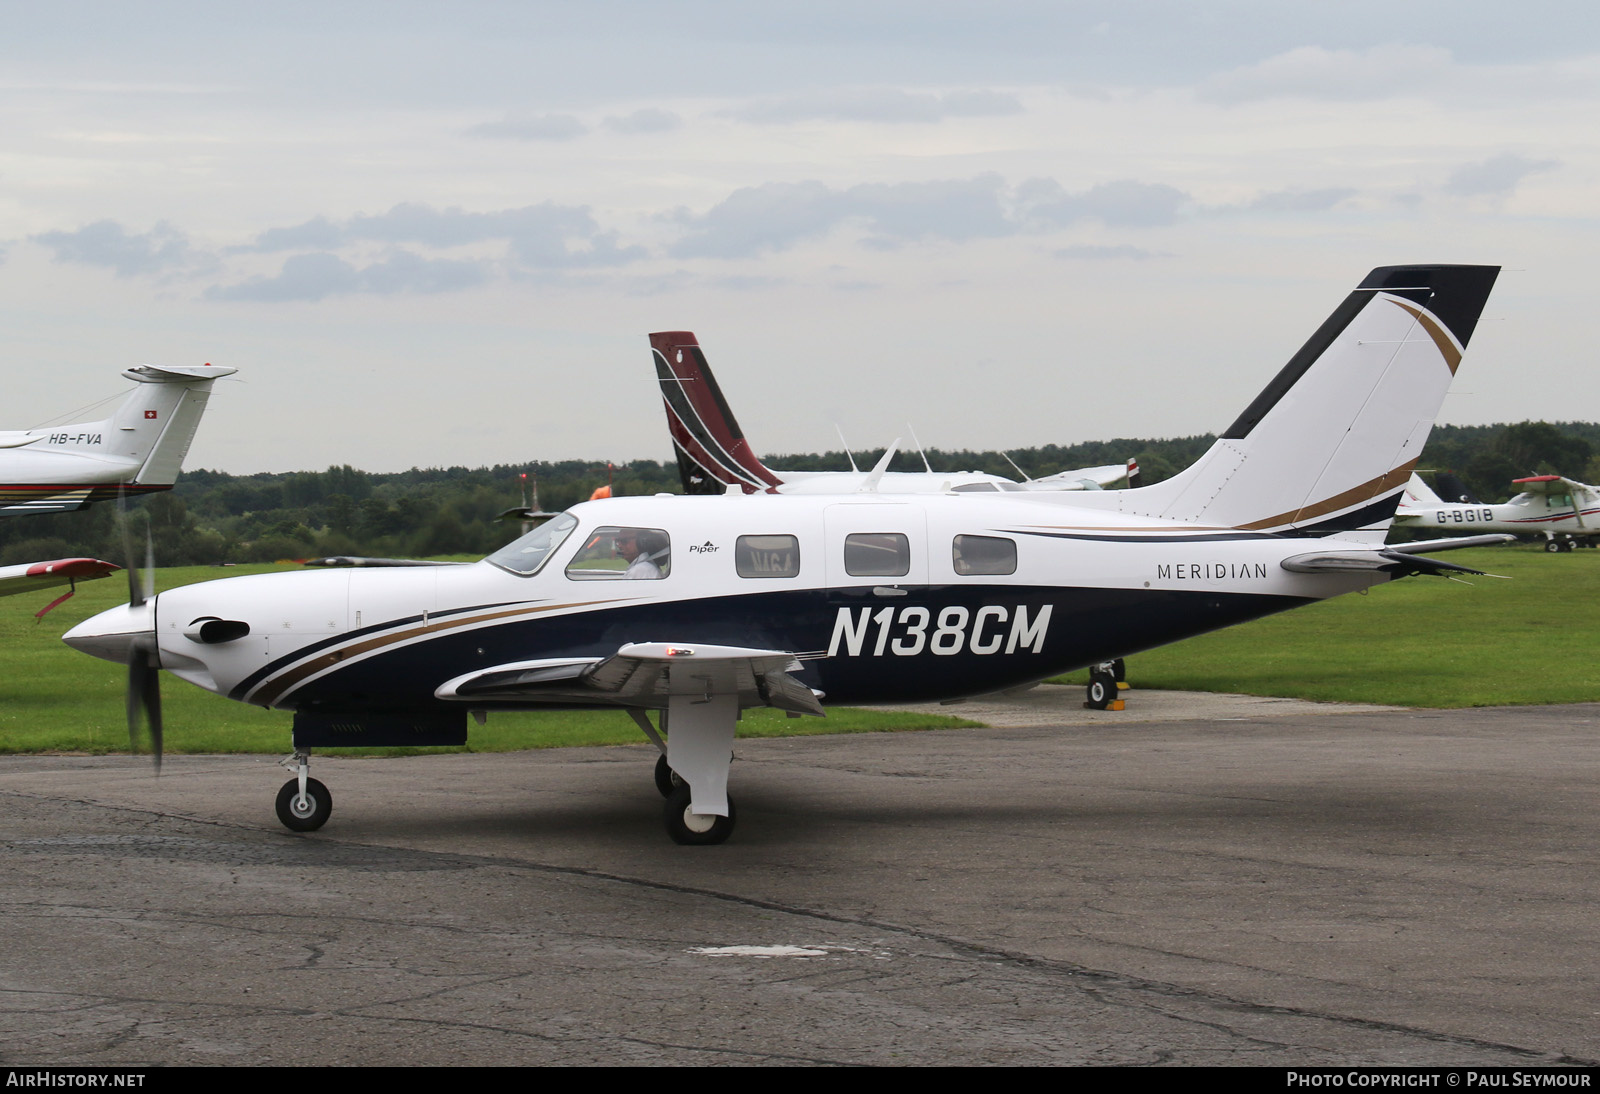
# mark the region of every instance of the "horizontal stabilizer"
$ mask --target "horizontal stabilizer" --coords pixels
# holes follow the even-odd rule
[[[1297,573],[1385,573],[1392,579],[1414,575],[1448,576],[1455,573],[1489,576],[1487,572],[1456,564],[1386,548],[1374,551],[1337,551],[1315,552],[1291,557],[1282,561],[1282,569]]]

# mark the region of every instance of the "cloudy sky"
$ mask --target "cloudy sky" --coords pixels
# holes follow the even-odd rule
[[[1442,416],[1446,422],[1600,418],[1596,293],[1600,39],[1589,4],[1440,2],[860,0],[536,3],[5,3],[0,58],[0,291],[9,429],[29,427],[127,386],[117,372],[138,362],[229,365],[189,464],[243,473],[353,464],[371,470],[568,458],[671,458],[645,335],[659,329],[696,331],[756,450],[774,454],[836,447],[835,423],[857,447],[885,444],[908,427],[934,447],[1017,447],[1121,436],[1186,435],[1224,427],[1370,267],[1414,261],[1503,264],[1506,268]]]

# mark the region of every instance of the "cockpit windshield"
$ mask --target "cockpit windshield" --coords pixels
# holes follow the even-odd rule
[[[526,576],[536,573],[548,558],[578,524],[577,519],[568,513],[562,513],[544,523],[539,527],[488,556],[485,560],[513,573]]]

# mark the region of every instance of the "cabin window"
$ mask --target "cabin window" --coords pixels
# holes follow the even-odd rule
[[[791,578],[799,575],[800,557],[797,537],[790,535],[751,535],[737,537],[734,557],[738,575],[743,578]]]
[[[956,535],[953,541],[953,567],[956,573],[962,575],[1013,575],[1017,568],[1017,554],[1015,541],[1007,538],[969,535]]]
[[[666,577],[670,570],[670,536],[662,529],[621,526],[604,526],[593,530],[566,568],[566,577],[575,580],[631,579],[657,580]]]
[[[908,537],[900,533],[857,533],[846,536],[844,551],[845,570],[850,576],[867,577],[885,577],[904,576],[910,572],[910,550]]]
[[[547,521],[528,533],[487,557],[487,561],[516,574],[528,576],[538,571],[553,552],[567,537],[579,522],[569,514],[563,513]]]
[[[998,492],[1000,488],[995,483],[985,481],[981,482],[972,482],[953,487],[952,492]]]

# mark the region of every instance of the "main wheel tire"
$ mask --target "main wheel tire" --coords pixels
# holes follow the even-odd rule
[[[675,788],[683,784],[682,778],[668,765],[667,758],[663,755],[658,757],[655,767],[654,774],[655,785],[662,796],[666,797],[670,796]]]
[[[1086,693],[1086,705],[1093,709],[1107,709],[1116,696],[1117,691],[1115,678],[1111,673],[1097,671],[1091,673]]]
[[[293,831],[301,832],[317,830],[325,824],[331,814],[332,804],[331,793],[326,786],[316,779],[308,779],[306,785],[306,800],[300,800],[299,780],[295,778],[286,782],[277,795],[276,810],[278,818],[283,825]]]
[[[681,845],[711,845],[723,843],[732,832],[736,821],[736,809],[732,797],[728,798],[728,816],[691,813],[691,787],[681,781],[669,794],[664,805],[664,820],[668,835],[675,842]]]
[[[1544,548],[1547,553],[1559,553],[1564,549],[1560,540],[1552,539],[1547,540]]]

